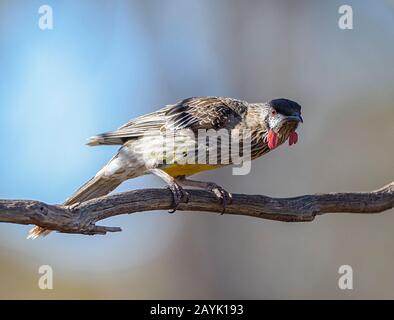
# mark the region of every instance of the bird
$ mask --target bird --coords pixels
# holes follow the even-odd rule
[[[103,168],[64,202],[65,206],[77,205],[82,202],[109,194],[124,181],[143,175],[152,174],[162,179],[171,191],[173,198],[173,209],[169,212],[174,212],[181,202],[187,202],[190,196],[184,187],[192,187],[204,189],[214,194],[223,207],[223,212],[232,199],[231,194],[214,182],[192,180],[187,177],[204,171],[211,170],[234,163],[230,156],[226,157],[225,161],[213,163],[199,162],[196,155],[202,150],[203,154],[209,152],[224,155],[218,146],[211,147],[206,140],[198,140],[194,134],[206,130],[230,132],[248,132],[250,140],[250,158],[253,160],[275,149],[287,140],[290,146],[296,144],[298,140],[297,127],[303,120],[301,113],[301,106],[296,102],[286,98],[278,98],[262,103],[251,103],[233,98],[213,96],[191,97],[166,106],[154,112],[143,115],[132,120],[115,130],[94,136],[88,139],[87,145],[91,146],[112,145],[120,145],[119,150]],[[29,233],[28,238],[35,238],[49,234],[51,230],[36,226]],[[172,139],[172,146],[176,152],[168,152],[169,139]],[[163,153],[163,143],[166,147]],[[185,152],[190,149],[195,152]],[[180,154],[180,158],[173,155]]]

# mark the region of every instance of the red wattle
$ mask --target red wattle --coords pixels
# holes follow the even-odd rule
[[[292,131],[289,136],[289,144],[290,146],[297,143],[298,141],[298,134],[294,131]]]
[[[276,133],[272,130],[271,130],[268,132],[267,139],[269,149],[275,149],[278,145],[279,141],[279,137],[277,133]]]

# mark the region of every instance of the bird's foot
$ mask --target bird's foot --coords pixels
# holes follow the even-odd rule
[[[190,198],[190,194],[181,187],[178,183],[174,181],[174,182],[168,185],[168,187],[172,193],[173,197],[173,209],[172,209],[167,212],[171,213],[174,213],[177,209],[179,205],[181,202],[188,203]]]
[[[221,214],[224,214],[227,205],[232,203],[232,194],[228,192],[223,188],[215,183],[208,183],[207,188],[207,190],[214,193],[218,200],[221,205],[222,203],[222,210]]]

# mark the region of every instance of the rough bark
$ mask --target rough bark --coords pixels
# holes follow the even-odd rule
[[[0,200],[0,222],[20,224],[34,224],[49,229],[64,233],[93,234],[104,234],[108,232],[122,231],[119,227],[111,227],[95,225],[99,221],[117,215],[156,210],[167,210],[172,208],[172,195],[168,189],[144,189],[110,195],[92,200],[72,206],[52,205],[38,201],[28,200]],[[233,201],[226,209],[225,214],[233,214],[280,221],[298,222],[311,221],[318,215],[341,212],[369,214],[382,212],[394,207],[394,181],[381,189],[370,192],[317,194],[286,198],[276,198],[260,195],[233,194]],[[179,207],[178,211],[195,211],[221,213],[222,207],[210,192],[197,190],[188,190],[191,196],[187,204],[182,203]]]

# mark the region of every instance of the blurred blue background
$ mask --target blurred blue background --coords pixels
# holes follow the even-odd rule
[[[234,0],[200,1],[43,1],[0,0],[0,198],[36,199],[51,203],[60,203],[100,169],[116,151],[116,147],[90,148],[84,145],[89,136],[116,128],[135,117],[190,96],[214,95],[229,96],[254,102],[285,96],[302,104],[305,123],[300,130],[300,141],[295,148],[282,147],[254,162],[250,176],[232,177],[230,167],[201,175],[202,179],[213,180],[234,192],[287,196],[318,192],[361,190],[371,190],[393,181],[394,133],[393,83],[394,79],[394,1],[346,1],[354,10],[354,30],[339,30],[338,25],[340,1],[238,1]],[[367,298],[394,297],[394,288],[391,282],[394,259],[393,211],[377,216],[334,215],[321,217],[309,224],[290,224],[239,217],[217,216],[212,214],[151,212],[113,218],[106,224],[123,227],[121,233],[93,237],[57,234],[35,241],[24,240],[30,226],[0,224],[0,298]],[[355,290],[343,293],[337,286],[338,267],[343,264],[351,264],[355,273]],[[43,264],[52,265],[55,277],[54,291],[43,291],[38,288],[38,267]],[[40,30],[38,8],[44,3],[53,7],[54,30]],[[117,191],[163,185],[156,178],[144,177],[125,182]]]

